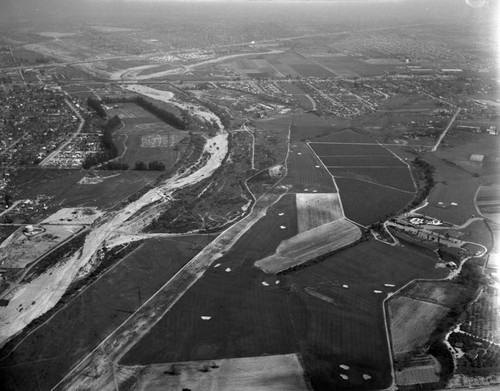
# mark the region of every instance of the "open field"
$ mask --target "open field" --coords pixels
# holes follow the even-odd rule
[[[298,296],[307,314],[292,312],[296,335],[301,336],[310,350],[304,357],[307,369],[331,374],[332,380],[327,389],[346,389],[361,390],[387,387],[390,377],[389,354],[382,310],[382,302],[388,293],[397,289],[412,279],[420,277],[437,278],[443,277],[447,271],[435,269],[436,260],[432,254],[411,248],[393,247],[371,240],[344,250],[318,263],[287,275]],[[348,365],[350,369],[345,374],[349,375],[349,382],[344,382],[340,377],[340,364]],[[308,293],[310,288],[331,299],[326,301]],[[369,382],[365,382],[362,377],[363,373],[373,377]],[[387,287],[383,284],[391,284],[395,287]],[[374,290],[382,292],[377,294]]]
[[[298,352],[303,353],[306,367],[311,371],[323,365],[319,355],[328,356],[335,377],[332,381],[339,387],[359,390],[379,388],[387,385],[389,381],[388,353],[382,314],[382,300],[388,291],[395,289],[415,277],[443,277],[444,271],[434,269],[435,260],[433,256],[415,249],[398,247],[394,248],[375,241],[368,241],[343,251],[322,262],[285,276],[269,276],[252,266],[254,261],[272,252],[281,241],[294,235],[297,230],[285,232],[297,217],[289,209],[294,207],[293,197],[287,195],[262,219],[238,241],[231,251],[219,260],[205,274],[154,327],[149,333],[124,356],[120,365],[142,365],[163,362],[175,362],[197,360],[215,360],[222,357],[241,357]],[[340,377],[338,366],[341,362],[351,366],[348,383]],[[320,294],[334,298],[334,305],[308,293],[305,288],[320,289]],[[369,374],[373,379],[364,381],[362,374]],[[396,288],[383,287],[385,282],[394,284]],[[349,284],[349,289],[342,289],[342,283]],[[383,291],[381,295],[374,293],[374,288]],[[281,230],[279,225],[285,225],[287,229]]]
[[[312,110],[315,108],[314,107],[311,100],[306,96],[307,94],[295,84],[287,82],[284,82],[279,84],[281,88],[293,95],[293,96],[297,101],[301,107],[302,107],[306,110]]]
[[[429,281],[419,281],[412,284],[400,292],[398,294],[404,296],[418,300],[422,300],[447,307],[451,307],[459,301],[462,296],[466,293],[467,289],[461,285],[448,281],[437,281],[433,282]]]
[[[292,118],[291,135],[291,141],[304,141],[318,138],[319,137],[329,135],[337,130],[333,124],[325,119],[311,113],[301,113],[299,114],[294,114]]]
[[[122,156],[120,160],[129,164],[130,167],[134,167],[135,162],[140,161],[147,163],[151,161],[159,161],[165,164],[167,168],[173,165],[178,157],[178,153],[175,149],[176,145],[183,139],[188,136],[187,132],[178,130],[162,121],[146,110],[134,103],[122,103],[107,108],[107,112],[109,116],[118,115],[122,120],[125,126],[119,129],[114,132],[114,139],[118,149],[118,155]]]
[[[121,364],[129,365],[198,360],[207,360],[220,358],[258,356],[264,354],[282,354],[296,352],[297,348],[289,318],[287,299],[282,283],[276,284],[280,279],[273,276],[268,276],[253,266],[253,262],[274,252],[281,241],[297,234],[297,218],[295,210],[295,196],[285,195],[247,232],[241,238],[232,249],[204,274],[179,300],[174,306],[152,329],[141,341],[131,348],[122,360]],[[210,320],[203,320],[200,316],[211,316]],[[263,286],[264,281],[270,286]]]
[[[320,142],[345,143],[348,144],[357,144],[355,143],[364,144],[375,144],[376,140],[371,137],[348,129],[349,130],[344,130],[330,133],[321,137],[316,138],[315,141]]]
[[[338,194],[334,193],[296,193],[296,202],[298,226],[298,232],[300,233],[315,228],[343,217],[343,212]]]
[[[61,208],[55,213],[43,220],[40,224],[75,225],[73,224],[85,225],[89,225],[102,216],[102,212],[92,207],[87,207],[83,208]]]
[[[164,375],[171,370],[171,364],[161,364],[151,365],[145,368],[141,367],[119,367],[118,371],[128,377],[130,372],[140,371],[138,383],[134,386],[134,390],[174,390],[188,389],[208,391],[260,391],[305,391],[309,390],[304,379],[303,370],[298,356],[294,354],[267,356],[224,359],[205,362],[184,362],[174,365],[178,375]]]
[[[209,238],[192,236],[181,240],[153,239],[148,241],[84,290],[43,325],[26,337],[9,356],[0,361],[2,384],[8,389],[32,389],[37,389],[37,385],[42,389],[49,389],[57,383],[70,367],[92,349],[112,330],[132,313],[170,278],[208,242]]]
[[[345,178],[350,178],[382,185],[392,187],[398,190],[409,192],[415,192],[415,186],[410,174],[409,169],[406,167],[389,167],[383,168],[361,167],[329,168],[329,170],[336,179]]]
[[[307,261],[328,253],[345,247],[361,238],[361,230],[354,224],[345,219],[340,219],[322,225],[299,234],[289,239],[282,241],[278,247],[275,254],[255,262],[255,266],[267,273],[271,274],[275,274],[301,264]]]
[[[414,194],[393,189],[352,178],[336,178],[336,182],[339,188],[339,192],[341,197],[345,215],[350,219],[362,225],[366,226],[386,218],[391,215],[395,214],[406,206],[413,199]]]
[[[335,53],[334,55],[328,56],[314,56],[314,60],[331,69],[338,75],[345,77],[375,76],[384,74],[387,72],[394,72],[397,68],[399,60],[394,59],[390,60],[386,59],[383,64],[377,64],[377,61],[363,61],[352,56],[341,53]]]
[[[304,77],[315,77],[324,78],[333,77],[334,75],[333,73],[323,67],[319,65],[314,63],[308,64],[291,64],[290,66],[298,73]]]
[[[475,200],[475,193],[481,182],[481,179],[476,177],[471,173],[466,171],[458,166],[430,154],[426,154],[424,159],[435,168],[434,177],[436,183],[428,197],[429,205],[422,209],[421,213],[446,221],[459,225],[464,223],[470,218],[479,214],[474,202]]]
[[[18,230],[0,245],[0,266],[8,268],[23,268],[34,261],[47,252],[56,247],[74,235],[82,229],[82,225],[40,225],[43,231],[32,236],[25,235],[22,230]]]
[[[149,172],[129,171],[117,173],[113,172],[99,171],[97,175],[107,178],[93,184],[79,184],[80,180],[89,174],[83,170],[27,169],[18,174],[11,183],[14,197],[18,199],[30,199],[43,194],[53,198],[51,202],[52,206],[48,211],[55,211],[63,207],[74,207],[95,206],[99,208],[109,208],[139,190],[159,176],[161,172]]]
[[[382,155],[374,155],[368,156],[364,155],[358,156],[321,156],[321,159],[325,165],[329,168],[361,167],[387,168],[407,167],[402,161],[394,157],[391,157],[384,154]]]
[[[449,308],[441,305],[429,302],[398,295],[390,300],[388,306],[388,313],[390,320],[390,324],[391,336],[394,353],[396,357],[401,354],[410,352],[420,347],[425,346],[434,330],[441,320],[448,312]]]
[[[289,184],[293,186],[292,191],[301,192],[334,193],[337,192],[333,178],[329,172],[324,167],[311,150],[306,143],[297,142],[290,145],[288,161],[288,170],[287,177],[284,179],[283,184]]]

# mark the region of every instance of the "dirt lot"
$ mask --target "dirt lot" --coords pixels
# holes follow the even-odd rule
[[[48,225],[42,225],[43,232],[30,236],[25,235],[22,230],[19,230],[2,243],[0,247],[0,266],[8,268],[24,268],[45,253],[54,248],[78,232],[82,229],[82,225],[66,225],[62,226]]]
[[[21,389],[16,385],[21,385],[27,389],[36,389],[38,380],[40,389],[49,389],[57,383],[75,361],[79,360],[94,347],[112,330],[125,319],[141,304],[174,274],[206,244],[209,237],[200,237],[192,236],[180,240],[154,239],[147,242],[87,288],[55,315],[43,326],[37,329],[20,344],[11,355],[0,361],[2,380],[7,389]]]
[[[339,196],[335,193],[296,193],[296,202],[298,225],[298,229],[299,233],[315,228],[343,217],[343,212]]]
[[[282,241],[278,247],[275,254],[255,262],[255,266],[267,273],[274,274],[301,264],[325,254],[342,248],[361,238],[361,231],[357,226],[345,219],[339,219],[301,233],[289,239]]]
[[[208,391],[232,391],[237,390],[246,391],[305,391],[309,389],[305,382],[299,357],[293,353],[288,355],[267,356],[214,360],[207,362],[185,362],[176,364],[175,368],[178,374],[174,376],[164,374],[172,369],[171,364],[160,364],[148,366],[145,370],[141,367],[122,367],[118,370],[126,376],[131,372],[137,369],[141,370],[140,379],[134,388],[136,390],[175,390],[188,389]]]

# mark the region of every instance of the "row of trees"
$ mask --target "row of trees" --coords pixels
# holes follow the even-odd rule
[[[101,126],[103,130],[102,144],[104,151],[86,156],[82,164],[82,168],[87,169],[105,162],[113,168],[100,168],[105,169],[110,169],[125,170],[129,168],[127,163],[109,162],[107,162],[113,159],[118,156],[118,150],[113,140],[113,132],[121,123],[121,119],[116,115]]]
[[[101,101],[95,98],[89,97],[87,99],[87,105],[91,108],[97,113],[99,117],[103,118],[107,118],[107,114],[101,103]]]
[[[136,161],[134,168],[134,170],[141,171],[164,171],[165,169],[165,164],[159,161],[154,160],[156,161],[152,161],[147,164],[145,162],[141,161]]]

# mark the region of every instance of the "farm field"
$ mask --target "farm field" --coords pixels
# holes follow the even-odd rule
[[[435,168],[434,178],[436,182],[428,197],[429,205],[422,209],[421,213],[458,225],[465,223],[469,218],[479,215],[479,212],[475,205],[475,194],[481,180],[470,173],[452,163],[444,161],[436,156],[430,155],[426,155],[425,160]]]
[[[99,208],[109,208],[123,200],[157,178],[162,173],[158,172],[142,172],[129,170],[125,172],[99,171],[95,174],[79,170],[35,169],[27,169],[20,172],[11,182],[13,195],[17,199],[31,199],[44,194],[52,198],[50,207],[47,212],[54,212],[62,207],[89,206],[95,206]],[[98,179],[90,181],[90,184],[78,183],[85,177],[93,177]]]
[[[408,169],[406,166],[404,167],[373,168],[371,167],[356,167],[334,168],[329,168],[329,170],[336,179],[346,178],[350,178],[395,188],[395,190],[399,190],[407,192],[415,192],[415,186]]]
[[[311,77],[326,78],[336,76],[331,72],[325,68],[320,65],[313,63],[307,64],[290,64],[290,68],[291,67],[299,74],[304,77]]]
[[[449,281],[418,281],[405,288],[397,294],[418,300],[423,300],[444,306],[451,307],[459,301],[467,291],[463,286]]]
[[[307,391],[308,389],[304,379],[303,370],[298,356],[294,354],[267,356],[223,359],[211,361],[210,366],[205,362],[185,362],[177,364],[175,368],[179,372],[179,376],[165,376],[165,371],[171,371],[171,364],[158,364],[145,367],[122,367],[126,377],[132,371],[141,371],[138,375],[139,379],[134,389],[141,390],[175,390],[188,389],[208,391],[232,391],[236,390],[245,391]]]
[[[312,113],[301,113],[292,115],[291,132],[291,141],[305,141],[328,135],[336,131],[336,125]],[[339,120],[341,125],[343,126],[342,120]]]
[[[382,310],[382,302],[388,293],[397,289],[414,278],[443,278],[447,271],[435,268],[436,259],[432,253],[406,247],[391,247],[373,240],[369,240],[346,249],[318,263],[287,275],[298,296],[303,304],[305,313],[292,313],[295,331],[308,351],[304,355],[306,369],[314,373],[333,374],[332,380],[325,389],[346,389],[361,390],[387,387],[390,377],[389,353]],[[327,301],[309,293],[311,288],[331,300]],[[349,376],[348,383],[339,377],[341,372]],[[350,367],[349,371],[342,371],[339,367],[340,363]],[[363,381],[362,374],[367,374],[373,378],[368,381]],[[383,285],[392,283],[393,287]]]
[[[410,366],[401,370],[397,370],[395,374],[396,376],[396,384],[402,386],[421,384],[428,383],[438,383],[440,379],[439,372],[440,374],[441,366],[437,360],[432,357],[429,363],[425,365]]]
[[[352,178],[335,178],[338,187],[344,210],[345,216],[357,223],[366,226],[374,223],[395,214],[406,206],[413,198],[415,194],[397,190]]]
[[[358,77],[384,75],[387,72],[394,72],[397,68],[397,64],[378,64],[365,61],[361,61],[351,56],[339,53],[333,56],[314,56],[314,60],[326,66],[334,71],[337,75],[345,77]]]
[[[167,168],[174,164],[178,156],[175,147],[182,139],[188,136],[188,132],[180,131],[161,121],[155,116],[134,103],[122,103],[112,107],[108,107],[107,112],[110,117],[117,115],[121,118],[125,126],[119,129],[114,132],[114,139],[118,149],[118,155],[121,156],[121,161],[128,163],[130,167],[134,167],[135,161],[142,161],[146,163],[156,160],[164,163]]]
[[[415,190],[414,183],[409,168],[392,153],[368,136],[347,130],[330,134],[324,137],[335,141],[323,142],[310,142],[309,145],[335,178],[342,200],[346,217],[362,225],[369,225],[399,211],[413,199]],[[362,198],[369,194],[370,202],[363,201]]]
[[[382,156],[395,157],[389,151],[378,144],[371,143],[355,143],[333,142],[313,142],[308,143],[319,157],[330,156],[340,157],[345,156]]]
[[[297,351],[297,344],[294,339],[292,326],[289,321],[288,307],[293,305],[289,301],[281,279],[274,276],[268,276],[253,266],[253,262],[274,252],[281,241],[297,234],[297,220],[294,195],[285,195],[240,239],[232,249],[213,266],[187,291],[167,314],[153,328],[150,332],[123,357],[121,364],[130,365],[216,359],[292,353]],[[210,320],[203,320],[200,316],[209,316]]]
[[[390,168],[392,169],[401,167],[406,168],[408,167],[400,160],[395,157],[391,157],[386,155],[377,155],[365,156],[367,155],[356,156],[350,155],[352,156],[322,156],[321,159],[327,168],[361,167],[380,168]]]
[[[413,351],[419,347],[423,346],[428,342],[429,338],[441,320],[448,312],[449,308],[441,305],[429,302],[398,295],[390,299],[388,306],[388,315],[390,319],[390,325],[392,345],[396,359],[401,355]]]
[[[337,192],[333,178],[329,172],[324,167],[319,160],[313,153],[306,143],[297,142],[290,145],[290,149],[288,159],[288,172],[286,177],[282,183],[293,186],[291,191],[302,193],[302,192],[333,193]]]
[[[343,212],[339,196],[335,193],[296,193],[296,203],[298,226],[298,232],[300,233],[320,226],[327,223],[334,221],[343,217]]]
[[[269,276],[252,266],[255,261],[273,252],[280,242],[297,233],[294,195],[285,195],[255,226],[240,239],[230,252],[220,259],[205,274],[154,327],[150,332],[123,357],[120,365],[139,365],[293,353],[303,352],[306,368],[313,372],[325,362],[318,357],[331,354],[333,372],[339,375],[338,365],[345,363],[350,366],[348,383],[339,377],[332,380],[338,388],[371,389],[387,386],[390,378],[387,344],[383,324],[382,301],[386,293],[415,277],[442,277],[443,271],[434,269],[434,256],[412,248],[392,247],[373,241],[364,242],[340,252],[322,262],[283,276]],[[314,288],[333,298],[335,305],[308,293],[305,288]],[[373,378],[367,382],[361,377],[366,373]],[[395,288],[384,287],[384,283],[393,283]],[[375,294],[373,289],[381,289],[382,294]],[[349,284],[349,289],[342,288],[342,284]]]
[[[349,144],[376,144],[377,142],[372,137],[350,130],[344,130],[329,134],[321,137],[316,138],[315,141],[320,142],[342,143]],[[385,150],[383,155],[385,156]]]
[[[335,221],[324,224],[320,226],[301,233],[289,239],[282,241],[274,254],[257,261],[255,265],[266,273],[275,274],[301,264],[305,262],[341,248],[345,247],[361,238],[361,232],[358,226],[343,218]]]
[[[8,389],[21,389],[17,386],[22,384],[25,389],[37,389],[37,385],[42,389],[49,389],[58,382],[71,365],[95,347],[106,335],[123,321],[167,281],[209,241],[210,237],[193,236],[175,240],[165,239],[151,239],[102,276],[67,304],[42,326],[36,329],[24,339],[10,355],[0,361],[2,384]]]

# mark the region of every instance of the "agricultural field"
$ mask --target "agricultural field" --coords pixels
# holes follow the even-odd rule
[[[406,367],[395,372],[396,380],[396,384],[399,386],[405,386],[430,383],[438,383],[440,379],[441,364],[433,357],[428,355],[425,360],[414,360]]]
[[[134,167],[135,162],[140,161],[147,163],[153,161],[159,161],[165,164],[167,168],[173,166],[179,156],[176,147],[179,142],[189,135],[187,132],[178,130],[162,121],[141,107],[133,103],[122,103],[106,109],[110,117],[118,115],[124,124],[124,127],[115,131],[113,136],[118,149],[118,153],[121,161],[128,163],[130,167]]]
[[[342,156],[331,155],[327,156],[322,156],[321,159],[327,168],[348,168],[352,167],[357,168],[365,167],[374,168],[387,168],[394,169],[402,167],[405,168],[407,167],[402,161],[393,156],[394,157],[383,155],[379,156],[375,155],[356,155]]]
[[[398,293],[400,295],[417,300],[422,300],[447,307],[451,307],[458,302],[466,294],[467,289],[461,285],[448,281],[419,281],[410,285]]]
[[[480,215],[475,203],[475,194],[482,180],[471,173],[456,165],[429,154],[425,156],[425,160],[435,168],[433,176],[436,184],[432,189],[428,197],[429,205],[422,209],[420,212],[432,217],[458,225],[465,223],[469,218]],[[456,189],[460,189],[459,193]]]
[[[349,55],[342,53],[333,53],[332,55],[326,56],[313,56],[314,60],[332,70],[336,75],[344,77],[365,77],[382,75],[388,72],[390,73],[396,71],[400,72],[401,70],[399,66],[402,63],[396,59],[384,59],[383,63],[377,63],[377,61],[369,60],[364,61]]]
[[[347,246],[353,243],[361,238],[361,231],[357,226],[346,219],[342,218],[303,232],[289,239],[282,241],[276,250],[275,254],[262,259],[255,262],[255,266],[269,274],[275,274],[299,265],[303,263]]]
[[[349,178],[389,187],[401,191],[414,193],[415,189],[415,186],[407,167],[388,167],[384,168],[360,167],[347,167],[343,168],[329,168],[329,170],[336,179]]]
[[[43,194],[50,197],[49,207],[46,211],[47,215],[56,211],[63,207],[75,207],[94,206],[100,209],[106,209],[115,205],[141,189],[145,186],[158,178],[161,172],[142,172],[129,170],[125,172],[104,171],[88,172],[82,170],[32,169],[26,169],[19,172],[11,182],[13,199],[32,199]]]
[[[479,190],[476,197],[476,203],[482,215],[489,219],[496,221],[500,221],[500,184],[493,184],[491,185],[482,185]]]
[[[380,185],[352,178],[336,178],[335,180],[339,188],[339,192],[341,197],[345,216],[357,223],[366,226],[396,214],[412,201],[414,194],[409,192],[397,190]]]
[[[416,190],[409,167],[399,159],[390,151],[374,141],[371,137],[350,131],[342,131],[322,137],[332,141],[310,142],[309,145],[334,177],[343,201],[345,216],[362,225],[369,225],[401,210],[413,199]],[[366,194],[370,194],[370,202],[361,201]]]
[[[275,276],[268,276],[253,266],[253,262],[273,253],[281,241],[297,234],[297,217],[295,209],[295,196],[285,194],[233,247],[226,255],[218,260],[180,299],[168,313],[153,328],[149,333],[124,356],[120,364],[129,365],[217,359],[293,353],[297,351],[297,345],[293,335],[293,328],[289,321],[289,306],[294,306],[289,301],[284,281]],[[210,320],[203,320],[201,316],[209,316]]]
[[[54,386],[76,361],[82,358],[96,346],[105,336],[122,322],[166,282],[210,240],[209,236],[187,236],[180,239],[151,239],[115,265],[107,272],[81,292],[45,322],[19,341],[14,350],[0,361],[2,369],[2,384],[8,389],[20,389],[19,384],[26,389],[36,389],[38,384],[39,389],[49,389]]]
[[[335,184],[332,176],[324,167],[306,143],[298,142],[290,144],[288,159],[288,168],[287,175],[282,183],[292,186],[292,191],[299,193],[307,192],[316,193],[333,193],[337,192]]]
[[[380,145],[372,142],[371,144],[365,143],[346,143],[340,142],[336,143],[332,142],[313,142],[308,143],[319,157],[327,157],[331,156],[338,157],[361,156],[373,156],[374,158],[381,157],[386,157],[390,158],[395,156],[391,152],[384,148]]]
[[[175,373],[172,373],[172,364],[159,364],[142,367],[118,367],[119,372],[123,368],[124,377],[130,377],[131,371],[140,372],[135,375],[139,380],[133,389],[140,390],[174,390],[188,389],[208,391],[232,391],[236,390],[247,391],[308,391],[299,357],[295,354],[284,355],[221,359],[208,362],[184,362],[175,364],[174,369]]]
[[[328,389],[344,388],[357,390],[387,387],[389,379],[389,354],[382,310],[382,301],[386,296],[414,278],[439,278],[445,275],[445,271],[435,269],[436,260],[432,254],[412,248],[392,247],[370,240],[344,250],[318,263],[287,275],[307,310],[307,316],[293,313],[296,333],[303,338],[304,344],[311,350],[304,354],[306,369],[314,373],[333,374]],[[330,300],[325,300],[309,293],[311,288]],[[340,363],[349,366],[349,371],[343,372],[339,367]],[[365,383],[362,377],[362,373],[370,375],[372,379]],[[345,383],[339,376],[342,372],[350,377]]]
[[[330,381],[335,385],[357,390],[379,388],[389,383],[388,352],[382,313],[382,301],[386,294],[414,277],[442,277],[443,272],[434,270],[435,260],[433,256],[411,248],[393,248],[375,241],[368,241],[342,251],[317,264],[283,276],[268,276],[253,266],[253,262],[274,252],[279,243],[297,233],[294,196],[285,195],[253,228],[242,237],[228,254],[218,260],[205,274],[154,327],[149,333],[124,356],[120,365],[141,365],[199,360],[213,360],[230,357],[245,357],[302,352],[307,372],[314,376],[326,365],[330,366],[334,377]],[[320,290],[320,294],[334,298],[334,304],[307,293],[312,288]],[[347,382],[340,377],[342,362],[349,366]],[[394,287],[385,287],[384,283],[392,283]],[[333,362],[326,364],[321,357]],[[342,284],[348,284],[348,289],[342,288]],[[378,288],[383,294],[374,293]]]
[[[296,193],[296,203],[298,226],[298,232],[301,233],[344,217],[340,199],[337,193]]]
[[[338,119],[333,123],[312,113],[297,113],[292,116],[291,131],[291,141],[303,141],[320,139],[323,137],[327,137],[350,126],[348,122],[344,120]],[[373,140],[369,141],[373,143]]]
[[[448,307],[426,301],[419,300],[404,296],[398,296],[390,299],[388,306],[388,315],[390,319],[391,339],[394,352],[396,359],[401,355],[411,352],[418,348],[426,345],[430,337],[439,323],[449,311]]]

